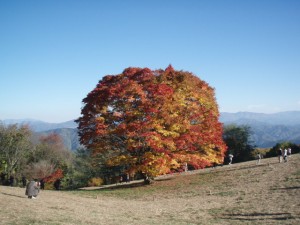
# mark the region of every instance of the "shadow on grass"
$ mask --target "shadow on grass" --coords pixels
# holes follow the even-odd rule
[[[111,185],[107,185],[99,187],[92,188],[92,189],[85,188],[75,189],[78,191],[100,191],[115,190],[120,189],[135,188],[144,186],[148,186],[143,183],[145,182],[129,182],[127,183],[120,183]]]
[[[108,185],[104,185],[99,187],[89,188],[81,188],[76,190],[83,191],[91,191],[98,190],[96,191],[107,190],[123,189],[132,188],[142,187],[145,186],[145,187],[149,186],[149,184],[144,184],[146,183],[142,180],[136,180],[132,182],[125,182],[114,184]],[[162,182],[174,179],[173,175],[169,177],[161,177],[155,178],[153,182]],[[151,186],[151,183],[150,185]]]
[[[159,178],[155,179],[155,182],[158,182],[170,180],[174,179],[174,177],[167,177],[163,178]]]
[[[300,186],[296,186],[292,187],[288,187],[274,188],[269,189],[271,190],[289,190],[300,189]]]
[[[286,220],[293,219],[297,218],[293,216],[289,213],[253,213],[245,214],[241,213],[238,213],[234,214],[223,214],[223,216],[218,218],[222,219],[231,220],[249,221],[268,220]]]
[[[2,192],[1,193],[5,195],[10,196],[21,198],[27,198],[27,196],[22,197],[24,196],[22,196],[11,194],[6,193]]]

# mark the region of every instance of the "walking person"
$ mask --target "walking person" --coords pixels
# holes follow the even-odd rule
[[[288,151],[285,147],[283,155],[284,162],[287,162],[288,161],[288,157],[287,159],[288,156],[287,153],[288,155]]]
[[[54,183],[54,187],[56,190],[60,190],[61,186],[61,179],[57,179]]]
[[[232,163],[233,157],[235,157],[231,154],[229,154],[228,158],[229,156],[229,165],[233,164]]]
[[[188,166],[186,161],[184,164],[184,171],[187,172],[188,172]]]
[[[279,162],[280,163],[281,163],[282,155],[283,153],[281,148],[280,147],[277,153]]]
[[[259,152],[257,155],[257,164],[256,162],[257,165],[260,164],[261,158],[261,154]]]
[[[37,196],[39,192],[39,186],[37,181],[33,180],[32,180],[27,184],[26,188],[25,195],[27,195],[29,199],[35,199]]]
[[[9,183],[12,188],[14,185],[14,176],[12,175],[10,175],[9,179]]]
[[[22,179],[22,183],[24,189],[26,186],[27,181],[25,176],[23,174]]]
[[[44,190],[45,186],[45,182],[44,179],[41,179],[40,182],[40,189]]]

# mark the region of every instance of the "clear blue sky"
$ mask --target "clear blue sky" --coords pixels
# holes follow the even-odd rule
[[[84,0],[80,1],[52,0],[35,1],[31,0],[0,0],[0,119],[11,119],[30,118],[53,122],[61,122],[79,117],[83,99],[104,75],[121,73],[125,68],[132,66],[154,69],[165,68],[170,64],[177,70],[190,71],[214,87],[220,112],[237,112],[242,111],[270,113],[300,109],[300,0],[242,0],[153,0],[149,1],[133,0],[118,0],[100,1]]]

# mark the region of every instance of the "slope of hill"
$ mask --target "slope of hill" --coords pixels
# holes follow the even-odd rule
[[[239,225],[243,224],[254,225],[258,224],[279,225],[285,224],[294,225],[300,224],[300,204],[299,200],[300,192],[300,154],[292,155],[288,163],[278,163],[277,158],[263,159],[259,165],[254,161],[195,171],[159,177],[154,184],[146,186],[139,186],[135,184],[117,185],[113,188],[86,191],[82,190],[68,191],[53,191],[43,190],[35,200],[28,199],[24,194],[24,188],[8,187],[1,186],[0,200],[6,204],[1,209],[0,218],[1,224],[58,224],[71,225],[75,224],[82,225],[89,224],[94,225],[99,224],[162,225],[182,225],[186,224],[195,225]]]

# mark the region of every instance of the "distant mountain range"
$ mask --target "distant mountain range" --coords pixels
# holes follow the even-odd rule
[[[5,119],[7,120],[2,120],[2,123],[6,125],[11,124],[28,125],[33,131],[38,132],[52,130],[64,128],[77,128],[77,124],[72,120],[60,123],[50,123],[38,120],[30,119],[17,119],[19,120],[13,119]]]
[[[55,133],[61,136],[65,146],[69,149],[73,151],[74,151],[80,147],[79,139],[77,131],[77,123],[76,123],[72,120],[60,123],[50,123],[42,121],[31,119],[21,119],[17,120],[11,119],[6,119],[8,120],[4,120],[0,121],[1,122],[5,125],[14,124],[24,125],[28,125],[38,139],[41,136],[46,135],[51,133]]]
[[[223,123],[231,123],[233,122],[239,124],[246,124],[250,125],[254,123],[262,123],[272,125],[300,125],[300,111],[288,111],[286,112],[282,112],[270,114],[261,113],[243,112],[233,113],[229,113],[225,112],[221,113],[220,121]]]
[[[283,112],[271,114],[257,113],[244,112],[232,113],[221,113],[220,120],[225,125],[231,124],[242,125],[247,125],[251,127],[252,135],[251,137],[254,143],[258,147],[272,147],[278,143],[286,141],[289,141],[296,144],[300,144],[300,111],[286,111],[288,112]]]
[[[247,125],[251,127],[252,134],[251,138],[257,147],[273,147],[277,143],[285,141],[289,141],[296,144],[300,144],[300,111],[286,111],[288,112],[283,112],[271,114],[257,113],[246,112],[230,113],[225,112],[221,113],[220,120],[224,125],[232,124],[241,125]],[[65,145],[68,149],[75,150],[80,147],[77,131],[77,124],[72,120],[61,123],[49,123],[41,121],[29,119],[22,120],[5,120],[1,121],[4,125],[13,124],[26,124],[38,135],[43,135],[51,133],[57,133],[62,137]]]

